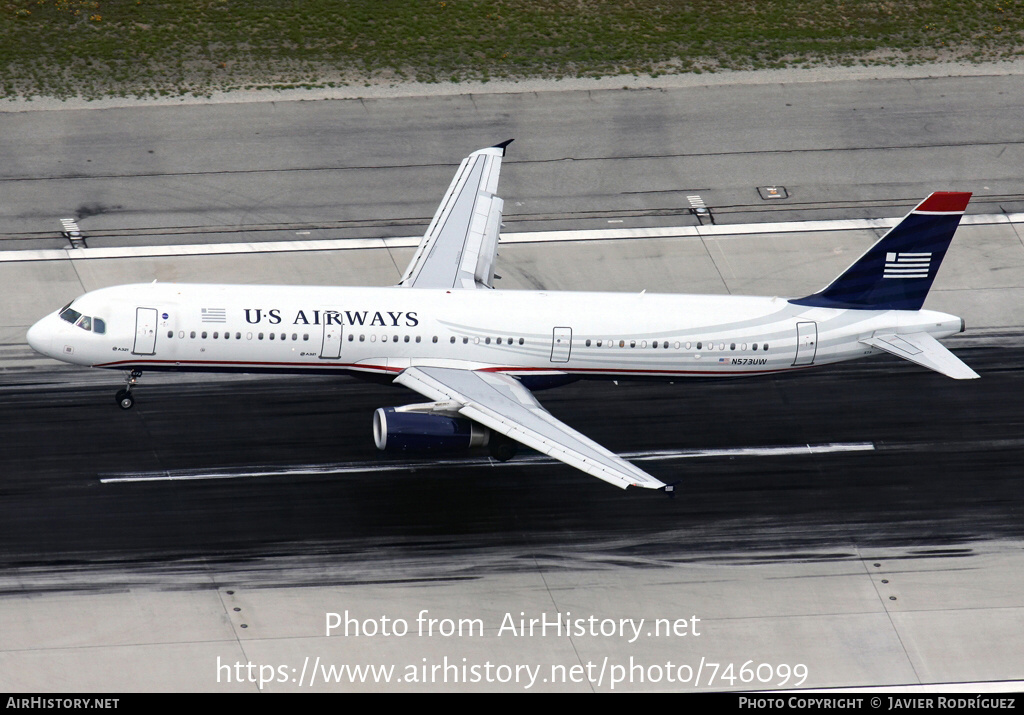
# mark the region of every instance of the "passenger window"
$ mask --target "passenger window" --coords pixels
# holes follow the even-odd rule
[[[190,337],[191,339],[195,339],[196,337],[196,333],[195,331],[191,331],[190,333]]]

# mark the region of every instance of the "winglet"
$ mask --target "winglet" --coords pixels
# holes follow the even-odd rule
[[[495,145],[491,148],[500,148],[502,151],[502,156],[505,156],[506,148],[514,141],[514,137],[510,139]]]

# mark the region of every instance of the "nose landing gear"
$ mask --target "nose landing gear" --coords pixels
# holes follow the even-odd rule
[[[126,379],[126,385],[124,389],[118,391],[115,396],[115,400],[119,407],[124,410],[130,409],[134,404],[134,399],[131,393],[132,389],[137,383],[138,379],[142,374],[142,370],[131,370]]]

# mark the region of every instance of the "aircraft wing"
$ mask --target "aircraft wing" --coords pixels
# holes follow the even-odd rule
[[[964,363],[927,332],[920,332],[908,334],[894,334],[876,335],[859,342],[879,349],[901,358],[938,372],[954,379],[974,379],[980,376]]]
[[[501,160],[511,139],[496,146],[476,151],[462,162],[399,284],[404,287],[457,289],[472,288],[493,288],[494,265],[501,222],[503,202],[496,194]]]
[[[403,371],[395,381],[435,401],[452,401],[460,405],[458,413],[542,453],[624,489],[630,486],[664,490],[667,485],[556,419],[540,405],[531,392],[513,377],[498,373],[434,367],[412,367]]]

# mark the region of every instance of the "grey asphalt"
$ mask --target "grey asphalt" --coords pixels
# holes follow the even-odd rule
[[[0,113],[5,139],[0,151],[0,178],[5,198],[0,234],[38,242],[57,236],[59,217],[78,217],[81,227],[102,246],[111,232],[122,232],[115,240],[153,240],[152,233],[171,228],[188,233],[281,227],[286,231],[326,227],[326,236],[410,234],[408,226],[427,223],[459,160],[471,151],[514,136],[502,182],[508,230],[592,227],[623,218],[627,225],[676,225],[690,217],[688,195],[699,194],[721,222],[888,216],[880,207],[902,206],[938,189],[975,190],[974,212],[996,213],[1024,208],[1019,180],[1024,143],[1024,75],[716,86],[657,91],[619,90],[128,108]],[[783,185],[790,196],[783,201],[762,200],[757,187]],[[245,240],[269,234],[254,230]]]

